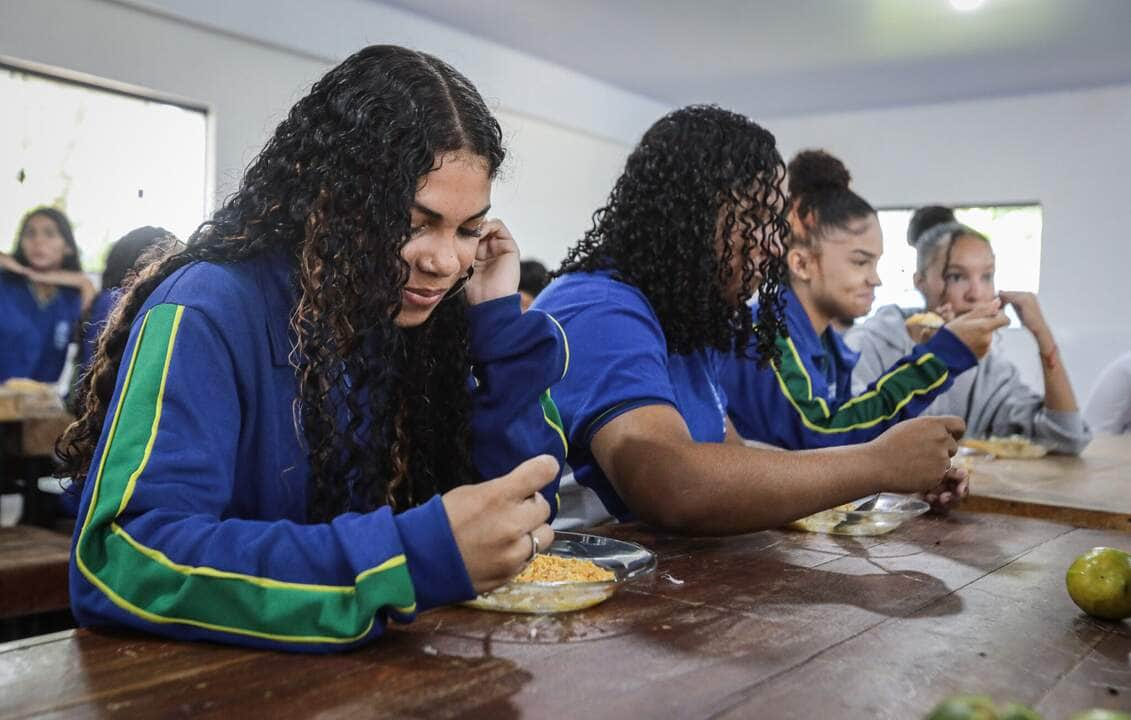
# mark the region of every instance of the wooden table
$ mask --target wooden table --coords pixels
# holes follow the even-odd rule
[[[5,619],[60,610],[69,609],[68,583],[67,576],[71,538],[67,535],[32,526],[0,528],[0,619]]]
[[[24,415],[15,412],[21,408],[8,406],[0,421],[0,492],[21,494],[24,498],[23,523],[52,527],[56,524],[58,500],[56,494],[41,492],[38,483],[39,478],[52,475],[55,470],[55,442],[75,418],[60,408],[31,406]]]
[[[1048,519],[1081,527],[1123,530],[1131,533],[1131,435],[1102,435],[1096,437],[1080,457],[1050,456],[1035,460],[994,460],[974,465],[970,495],[963,509],[985,512],[994,512]]]
[[[532,617],[453,608],[426,613],[410,626],[396,627],[370,647],[346,655],[304,656],[75,630],[0,646],[0,717],[53,716],[191,717],[324,717],[647,718],[920,718],[939,700],[956,692],[979,692],[1029,703],[1054,720],[1088,707],[1131,708],[1131,624],[1096,621],[1079,612],[1064,592],[1064,570],[1078,554],[1095,545],[1130,545],[1124,535],[1017,517],[960,513],[944,518],[923,518],[887,536],[857,539],[776,531],[726,539],[689,539],[656,535],[634,525],[611,528],[608,534],[641,542],[659,553],[659,569],[651,582],[629,587],[604,604],[576,614]]]

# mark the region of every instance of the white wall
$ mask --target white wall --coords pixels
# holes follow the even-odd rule
[[[433,53],[454,65],[474,82],[485,97],[508,110],[631,145],[643,130],[668,109],[664,104],[620,89],[577,72],[431,20],[368,0],[118,0],[125,3],[335,62],[362,47],[378,43],[393,43]]]
[[[319,3],[248,0],[230,4],[200,2],[199,13],[239,24],[262,19],[260,39],[217,30],[200,17],[189,19],[170,2],[132,3],[103,0],[7,0],[0,4],[0,54],[135,85],[207,104],[212,109],[216,195],[221,198],[233,190],[244,169],[293,102],[336,61],[367,42],[399,42],[430,50],[448,59],[482,87],[498,115],[509,143],[508,161],[494,194],[495,211],[507,222],[527,255],[554,265],[589,225],[589,216],[608,193],[635,138],[665,108],[567,71],[425,21],[390,17],[399,12],[360,0],[327,0]],[[561,111],[563,122],[548,122],[543,116]],[[397,32],[379,31],[396,18]],[[304,38],[307,45],[295,48],[283,44]],[[456,56],[476,58],[467,68]],[[541,108],[540,114],[525,112],[532,104]],[[562,105],[576,106],[572,113],[562,111]]]
[[[875,111],[764,119],[764,124],[776,135],[785,157],[805,147],[823,147],[843,159],[853,174],[856,190],[876,206],[913,206],[930,203],[961,204],[1037,200],[1043,205],[1044,221],[1039,298],[1056,335],[1081,403],[1085,400],[1099,369],[1131,346],[1131,235],[1127,232],[1126,204],[1131,164],[1131,85],[1101,89]],[[1038,366],[1029,361],[1026,374],[1032,379]],[[1010,345],[1024,345],[1024,339],[1010,338]],[[903,238],[886,238],[887,242],[903,242]]]

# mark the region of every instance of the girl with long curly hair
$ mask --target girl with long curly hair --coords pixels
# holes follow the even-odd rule
[[[957,418],[907,421],[868,444],[809,451],[783,452],[745,447],[726,419],[726,397],[719,380],[720,356],[753,346],[764,364],[778,361],[775,340],[784,330],[781,294],[784,271],[781,255],[787,235],[786,202],[781,187],[785,169],[771,134],[744,116],[712,106],[692,106],[675,111],[654,123],[631,154],[604,207],[596,212],[594,225],[570,252],[555,279],[533,306],[551,312],[569,332],[574,359],[570,375],[553,389],[571,447],[568,458],[578,489],[567,511],[563,495],[562,525],[593,521],[592,506],[620,519],[635,517],[663,529],[696,534],[730,534],[765,529],[880,490],[915,492],[962,479],[961,472],[947,470],[963,425]],[[756,289],[760,298],[756,326],[748,303]]]
[[[518,294],[519,258],[515,242],[501,221],[487,219],[492,179],[504,157],[500,128],[471,82],[431,55],[389,45],[363,49],[326,74],[291,111],[246,173],[237,192],[195,233],[183,251],[146,266],[113,310],[82,388],[82,415],[59,442],[60,455],[82,492],[70,576],[71,608],[81,625],[124,626],[180,638],[309,651],[345,649],[379,635],[386,620],[408,621],[420,610],[466,599],[504,583],[553,537],[548,525],[564,443],[547,389],[564,375],[569,351],[556,321],[541,312],[520,313]]]
[[[851,379],[858,355],[849,349],[833,325],[834,319],[862,317],[869,312],[880,280],[877,269],[884,241],[875,209],[850,188],[851,175],[840,160],[821,150],[805,150],[793,158],[788,165],[790,235],[785,256],[789,283],[783,294],[788,335],[779,335],[776,342],[781,358],[768,372],[751,359],[726,356],[721,376],[728,400],[728,413],[741,437],[791,449],[826,447],[869,441],[897,422],[920,414],[989,350],[993,332],[1007,321],[995,307],[953,319],[927,342],[891,364],[866,387],[854,395]],[[957,500],[964,488],[945,496],[945,501]]]

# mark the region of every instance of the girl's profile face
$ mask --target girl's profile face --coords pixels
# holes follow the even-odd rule
[[[395,320],[399,327],[414,327],[424,323],[456,283],[466,276],[475,259],[483,222],[490,207],[491,180],[487,161],[468,151],[462,150],[446,154],[437,159],[439,167],[422,177],[411,210],[411,236],[400,252],[410,268],[410,275],[403,291],[402,310]]]
[[[955,314],[962,314],[977,304],[992,301],[996,292],[994,280],[995,268],[995,259],[989,244],[980,238],[968,235],[960,235],[952,241],[949,257],[945,247],[940,248],[926,270],[916,278],[916,285],[923,295],[929,310],[948,304]]]
[[[25,258],[32,269],[43,272],[53,271],[62,268],[64,261],[72,252],[54,220],[43,214],[35,214],[28,219],[22,231],[19,242]]]

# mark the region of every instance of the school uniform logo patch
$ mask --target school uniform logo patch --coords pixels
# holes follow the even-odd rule
[[[66,348],[70,340],[70,324],[65,321],[59,321],[56,325],[54,335],[54,342],[56,349],[62,350]]]

